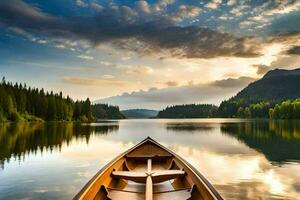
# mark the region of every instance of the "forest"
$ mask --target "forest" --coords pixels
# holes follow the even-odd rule
[[[158,113],[157,118],[211,118],[215,117],[236,118],[245,118],[284,119],[300,119],[300,97],[299,99],[289,100],[277,103],[264,101],[247,105],[248,104],[243,104],[237,101],[228,100],[221,103],[220,107],[208,104],[200,104],[178,105],[168,107],[164,109]]]
[[[300,69],[290,70],[284,70],[276,69],[270,71],[264,75],[261,79],[251,83],[245,88],[238,93],[238,94],[231,98],[222,102],[219,107],[218,112],[219,117],[229,117],[252,118],[263,118],[286,119],[300,119],[299,109],[299,103],[300,91],[300,87],[299,83],[300,79]]]
[[[260,118],[283,119],[300,119],[300,98],[283,101],[278,103],[264,101],[247,105],[244,105],[237,101],[226,101],[222,102],[218,110],[218,115],[221,117],[228,117],[251,118]]]
[[[276,105],[275,107],[270,109],[269,112],[269,114],[270,118],[279,119],[300,119],[300,99],[296,99],[294,100],[288,100]]]
[[[106,104],[94,104],[92,108],[92,112],[93,116],[97,119],[124,119],[126,118],[120,111],[118,106],[114,106]]]
[[[98,118],[106,118],[112,115],[117,116],[119,113],[121,118],[124,118],[120,112],[118,107],[105,105],[93,105],[88,97],[85,101],[74,101],[68,96],[64,98],[62,92],[59,93],[47,92],[42,89],[28,87],[24,84],[7,82],[3,76],[0,86],[0,122],[11,121],[70,121],[91,122]],[[99,107],[105,108],[101,114],[98,114]]]
[[[185,105],[177,105],[169,107],[168,107],[164,109],[158,113],[157,118],[208,118],[215,117],[217,114],[218,107],[210,104],[189,104]]]

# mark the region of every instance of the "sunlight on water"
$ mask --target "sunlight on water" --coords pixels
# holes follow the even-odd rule
[[[208,119],[202,120],[196,119],[194,120],[132,120],[112,121],[88,125],[84,125],[68,123],[57,123],[35,124],[26,123],[20,124],[4,124],[0,126],[0,158],[2,169],[0,169],[0,199],[71,199],[92,176],[106,164],[116,156],[148,136],[150,136],[177,153],[193,165],[212,183],[225,199],[297,199],[300,194],[300,125],[296,122],[247,121],[218,119]]]

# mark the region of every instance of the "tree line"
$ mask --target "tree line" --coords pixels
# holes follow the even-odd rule
[[[209,104],[188,104],[186,105],[177,105],[169,107],[167,107],[158,113],[157,118],[208,118],[216,116],[218,108],[219,107]]]
[[[218,115],[221,117],[228,117],[251,118],[260,118],[283,119],[300,119],[300,99],[290,99],[292,100],[287,100],[279,103],[263,101],[257,103],[253,103],[248,105],[246,104],[242,104],[241,101],[226,101],[222,102],[218,110]]]
[[[114,106],[106,104],[96,104],[92,106],[94,107],[93,108],[92,113],[95,118],[100,119],[124,119],[126,118],[120,111],[118,106]]]
[[[300,97],[299,99],[289,100],[284,101],[279,103],[263,101],[256,103],[246,104],[241,100],[234,101],[232,100],[223,101],[219,107],[209,104],[196,104],[182,105],[178,105],[167,107],[158,113],[157,118],[210,118],[215,117],[238,118],[251,118],[290,119],[300,119]]]
[[[84,101],[74,101],[68,96],[64,98],[62,92],[58,93],[50,92],[45,92],[43,88],[42,89],[27,87],[26,84],[7,82],[3,76],[0,86],[0,122],[7,121],[37,121],[41,120],[52,121],[73,121],[90,122],[95,120],[94,114],[98,116],[96,111],[93,112],[94,105],[92,105],[90,99],[88,98]],[[111,106],[107,110],[114,109],[118,110],[120,108]]]
[[[279,119],[300,119],[300,99],[296,99],[294,100],[288,100],[276,105],[275,107],[270,109],[269,112],[269,114],[270,118]]]

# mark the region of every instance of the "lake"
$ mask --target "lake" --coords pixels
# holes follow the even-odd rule
[[[0,199],[71,199],[94,174],[117,155],[149,136],[177,153],[184,158],[200,171],[215,187],[225,199],[297,199],[300,195],[300,121],[280,121],[225,119],[149,119],[147,120],[133,120],[105,121],[100,123],[88,124],[64,123],[9,123],[0,125]]]

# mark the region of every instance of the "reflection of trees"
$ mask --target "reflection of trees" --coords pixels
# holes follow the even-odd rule
[[[118,125],[114,124],[113,125],[97,126],[93,126],[83,125],[76,123],[56,123],[6,123],[0,125],[0,164],[3,165],[5,160],[9,161],[11,157],[22,159],[20,158],[27,153],[37,153],[37,151],[52,150],[57,147],[59,150],[64,142],[68,145],[73,138],[78,139],[85,139],[88,144],[91,133],[92,134],[107,134],[118,129]]]
[[[215,128],[214,126],[210,124],[198,123],[167,123],[166,125],[166,129],[168,130],[181,132],[182,131],[192,132],[199,131],[209,131]]]
[[[253,122],[248,122],[236,124],[221,124],[221,131],[234,137],[248,145],[248,146],[264,153],[268,160],[278,162],[296,161],[300,161],[300,155],[299,151],[300,147],[300,126],[299,122],[295,121],[251,121]]]

